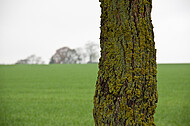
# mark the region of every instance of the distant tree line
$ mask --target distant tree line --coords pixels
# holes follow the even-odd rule
[[[63,47],[56,50],[55,55],[54,53],[50,59],[49,64],[74,64],[91,63],[96,63],[98,62],[99,54],[99,48],[98,44],[95,43],[91,41],[90,41],[86,43],[84,48],[70,49],[72,48],[67,47]],[[24,59],[19,60],[14,64],[43,64],[46,62],[42,61],[42,58],[35,55],[31,55]]]
[[[75,49],[71,49],[68,47],[63,47],[57,50],[56,49],[56,53],[51,57],[49,64],[74,64],[87,63],[85,62],[89,63],[93,63],[97,62],[98,56],[99,56],[98,45],[93,42],[89,41],[89,42],[85,44],[85,50],[84,50],[81,48]],[[87,60],[86,62],[86,58],[88,58]]]
[[[33,54],[34,55],[31,55],[24,59],[19,60],[14,64],[43,64],[46,62],[42,61],[42,58],[37,56]]]

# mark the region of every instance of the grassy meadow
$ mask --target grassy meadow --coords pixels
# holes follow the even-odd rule
[[[0,65],[0,126],[94,126],[94,122],[92,113],[93,105],[93,98],[98,69],[98,64],[81,64],[79,65],[65,64],[63,65]],[[155,119],[157,126],[190,126],[190,64],[158,64],[158,85],[159,97],[158,106],[156,110]]]

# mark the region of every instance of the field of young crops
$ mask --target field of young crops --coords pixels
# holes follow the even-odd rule
[[[93,126],[94,122],[92,113],[93,105],[93,98],[98,69],[98,64],[83,64],[77,65],[65,64],[63,65],[1,65],[0,68],[0,126]],[[190,126],[190,64],[158,64],[158,85],[159,97],[158,106],[156,110],[155,119],[157,126]]]

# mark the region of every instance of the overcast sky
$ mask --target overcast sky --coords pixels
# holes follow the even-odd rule
[[[39,56],[48,63],[51,56],[55,53],[56,49],[66,46],[72,48],[83,47],[88,40],[96,42],[94,43],[99,43],[100,29],[100,15],[101,13],[99,0],[0,0],[0,63],[6,63],[10,64],[15,62],[20,59],[23,59],[32,54]],[[190,0],[153,0],[152,18],[154,27],[155,39],[157,51],[157,63],[190,63]]]

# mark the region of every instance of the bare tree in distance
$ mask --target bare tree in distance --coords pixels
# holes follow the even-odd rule
[[[85,53],[83,48],[76,48],[76,51],[78,55],[78,62],[79,64],[86,63],[86,60],[87,54]]]
[[[44,64],[44,61],[42,61],[42,58],[37,56],[33,54],[29,56],[25,59],[18,60],[15,64]]]
[[[20,59],[22,60],[18,60],[15,64],[28,64],[28,60],[26,59]]]
[[[50,60],[50,64],[75,64],[79,62],[80,62],[81,58],[80,60],[80,57],[77,53],[75,49],[71,49],[67,47],[62,47],[64,48],[61,48],[55,51],[57,52],[52,56]]]
[[[89,59],[88,63],[90,63],[97,62],[97,61],[99,54],[99,45],[92,41],[88,41],[85,45],[86,52],[88,57],[89,57]]]

